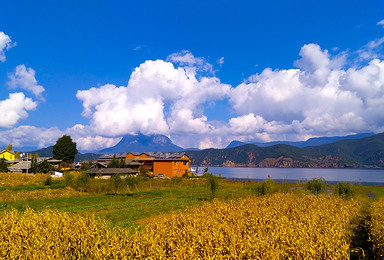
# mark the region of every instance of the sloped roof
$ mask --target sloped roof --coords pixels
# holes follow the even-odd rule
[[[0,152],[0,154],[5,153],[3,152],[8,152],[14,155],[15,155],[15,152],[11,150],[2,149]]]
[[[151,152],[146,154],[152,157],[155,157],[155,159],[165,159],[169,160],[174,159],[181,159],[182,155],[183,156],[187,154],[184,152]]]
[[[9,171],[16,172],[29,169],[31,168],[31,161],[22,161],[20,162],[19,162],[13,165],[8,167]]]
[[[125,158],[126,158],[127,154],[128,153],[118,153],[116,154],[104,154],[99,157],[100,160],[112,160],[113,158],[114,155],[116,159]]]
[[[130,168],[102,168],[96,169],[98,168],[92,168],[87,171],[87,173],[94,175],[98,175],[98,174],[102,175],[106,175],[123,174],[135,174],[139,172]]]

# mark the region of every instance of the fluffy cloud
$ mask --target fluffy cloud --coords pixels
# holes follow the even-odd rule
[[[20,126],[12,129],[0,132],[0,143],[6,145],[10,143],[15,147],[25,147],[30,146],[33,150],[37,145],[37,148],[43,148],[51,145],[55,143],[63,134],[58,128],[54,127],[48,129],[38,128],[33,126],[23,125],[25,126]]]
[[[202,66],[201,61],[195,63],[192,57],[187,54],[184,61],[188,66],[175,68],[172,63],[160,60],[152,61],[147,61],[139,66],[132,74],[127,87],[119,87],[109,84],[96,88],[77,92],[77,98],[83,102],[83,115],[89,117],[91,121],[91,126],[97,134],[107,136],[121,136],[127,134],[134,134],[140,132],[146,134],[167,134],[178,132],[206,133],[212,127],[201,109],[204,103],[225,98],[229,94],[230,86],[223,84],[215,77],[207,77],[197,78],[195,64]]]
[[[19,120],[24,119],[28,117],[27,110],[34,110],[38,104],[30,98],[26,98],[23,93],[10,93],[8,99],[0,101],[0,127],[9,128],[14,126]]]
[[[181,147],[223,147],[233,140],[249,141],[304,140],[314,136],[339,135],[368,131],[379,132],[384,130],[384,62],[378,59],[371,60],[368,64],[345,69],[347,58],[345,52],[332,57],[327,50],[322,50],[318,44],[307,44],[302,47],[299,53],[301,58],[294,63],[297,68],[282,70],[274,70],[267,68],[259,74],[250,76],[248,80],[234,87],[222,83],[214,75],[202,76],[201,71],[213,71],[204,59],[195,57],[187,50],[168,56],[167,60],[146,61],[134,70],[127,85],[119,87],[110,84],[78,92],[77,97],[83,104],[83,115],[89,117],[94,138],[81,137],[85,147],[92,147],[92,142],[98,147],[118,142],[120,136],[127,134],[135,134],[139,132],[146,134],[162,134],[170,136]],[[210,120],[205,114],[204,108],[211,102],[216,102],[227,98],[229,109],[233,111],[234,117],[227,122]],[[378,41],[369,43],[361,49],[376,48],[382,44]]]
[[[5,62],[6,60],[5,51],[8,50],[16,45],[16,43],[12,42],[11,38],[7,35],[4,32],[0,31],[0,62]]]
[[[167,57],[166,61],[183,66],[189,70],[204,72],[213,73],[213,66],[209,63],[203,58],[199,57],[195,57],[192,53],[186,50],[182,50],[181,52],[175,53],[172,54]],[[222,62],[224,62],[224,60],[222,57]]]
[[[42,100],[43,100],[42,94],[45,90],[43,86],[40,85],[39,86],[35,77],[35,71],[31,68],[26,68],[26,66],[22,64],[17,66],[14,73],[13,74],[9,74],[9,80],[8,85],[12,88],[20,88],[28,91],[32,93],[38,98]]]
[[[94,129],[89,126],[86,126],[81,124],[77,124],[71,128],[66,129],[65,134],[70,135],[73,141],[75,141],[77,145],[77,149],[80,151],[97,151],[102,149],[106,147],[111,147],[117,144],[122,138],[117,137],[117,138],[106,137],[98,135],[94,132]]]
[[[366,131],[380,132],[383,128],[384,120],[384,62],[377,59],[372,60],[369,64],[360,68],[350,68],[346,70],[340,69],[340,62],[332,59],[326,50],[321,50],[319,46],[314,44],[309,44],[302,47],[300,53],[301,59],[294,63],[300,69],[278,70],[273,71],[268,68],[261,73],[251,77],[249,82],[245,82],[232,89],[230,101],[237,113],[244,116],[231,119],[229,123],[229,128],[233,133],[246,134],[251,134],[245,139],[273,139],[303,140],[311,136],[345,134]],[[259,133],[269,133],[261,137]]]

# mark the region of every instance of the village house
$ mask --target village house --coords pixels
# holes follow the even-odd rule
[[[4,149],[0,151],[0,159],[5,159],[7,161],[14,161],[15,159],[15,153],[13,151]]]
[[[139,169],[143,164],[134,160],[130,159],[126,159],[127,152],[122,154],[105,154],[101,156],[97,162],[93,164],[87,172],[91,177],[98,177],[109,178],[115,174],[126,175],[135,175],[139,173]],[[112,168],[108,167],[109,163],[113,160],[114,157],[117,161],[124,160],[125,167],[121,168]]]
[[[131,153],[107,154],[103,154],[91,168],[88,172],[91,176],[95,176],[99,175],[104,176],[110,176],[116,173],[121,174],[134,174],[144,170],[145,171],[153,175],[170,177],[180,177],[190,170],[190,160],[187,154],[183,152],[151,152],[141,153],[129,152]],[[108,168],[108,164],[114,159],[119,160],[124,159],[126,165],[126,169],[130,169],[133,171],[123,170],[120,168]]]
[[[8,167],[9,172],[17,172],[26,173],[31,172],[32,163],[32,159],[30,158],[23,158],[21,159],[15,160],[13,164]],[[46,161],[49,164],[56,170],[58,169],[60,164],[63,161],[55,159],[51,157],[37,157],[36,160],[36,164],[38,165]]]
[[[189,171],[190,165],[190,160],[186,153],[182,152],[165,153],[161,152],[150,152],[146,153],[128,153],[126,156],[127,159],[131,159],[136,161],[142,163],[144,168],[154,175],[164,175],[170,178],[175,176],[180,177]]]

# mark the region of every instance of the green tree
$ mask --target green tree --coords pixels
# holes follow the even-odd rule
[[[12,151],[12,147],[13,148],[12,144],[9,144],[5,149],[5,150],[10,151]]]
[[[0,161],[0,172],[4,173],[8,172],[7,163],[6,164],[5,159],[1,158]]]
[[[120,158],[120,159],[118,163],[118,168],[127,168],[127,166],[125,162],[125,159],[124,158]]]
[[[76,143],[72,141],[71,137],[66,135],[63,135],[62,137],[58,139],[56,143],[53,147],[53,158],[60,160],[67,163],[73,163],[75,156],[78,152],[76,148]]]
[[[35,168],[36,170],[34,171],[38,173],[42,173],[46,174],[50,172],[50,171],[54,171],[55,170],[53,166],[49,163],[48,162],[47,160],[44,161],[38,164]],[[34,158],[33,156],[32,160]]]
[[[117,160],[115,155],[114,154],[112,160],[108,163],[107,167],[110,168],[119,168],[119,161]]]
[[[19,159],[21,154],[21,152],[20,151],[16,151],[15,156],[15,158]]]
[[[37,171],[37,156],[33,155],[35,156],[32,156],[31,163],[31,171],[32,173],[36,173]]]

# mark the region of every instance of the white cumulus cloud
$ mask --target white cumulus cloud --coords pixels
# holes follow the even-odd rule
[[[27,110],[33,110],[37,107],[37,103],[30,98],[26,98],[23,93],[10,93],[8,99],[0,101],[0,127],[6,128],[10,128],[14,126],[19,120],[24,119],[28,117]]]
[[[202,58],[195,57],[188,50],[167,56],[167,60],[146,61],[133,71],[127,86],[117,86],[110,84],[77,92],[77,97],[83,104],[83,115],[90,118],[89,128],[93,130],[87,134],[83,133],[78,139],[84,147],[101,147],[117,143],[120,137],[126,134],[163,134],[169,136],[177,144],[183,147],[223,147],[233,140],[250,141],[303,140],[316,136],[344,135],[361,132],[380,132],[384,130],[384,62],[379,57],[357,66],[347,64],[347,51],[334,56],[314,43],[303,46],[298,54],[302,57],[294,63],[295,67],[283,70],[266,68],[259,74],[251,75],[248,80],[236,86],[225,85],[214,75],[201,75],[212,69],[204,70],[206,61]],[[227,122],[211,120],[205,113],[206,105],[228,99],[228,111],[232,111],[233,115]],[[373,53],[383,44],[379,39],[364,45],[361,50],[369,49]]]
[[[43,100],[42,94],[45,90],[43,86],[39,85],[35,77],[35,72],[32,68],[28,68],[23,64],[17,66],[14,73],[8,75],[9,79],[8,85],[13,89],[20,88],[24,90],[26,90],[32,93],[38,98],[42,100]]]
[[[1,30],[0,32],[0,62],[5,62],[6,60],[5,51],[6,51],[15,46],[16,46],[16,43],[14,42],[12,42],[11,38],[3,32]]]
[[[215,77],[208,78],[204,77],[197,79],[195,70],[190,70],[183,67],[175,68],[172,63],[161,60],[147,61],[134,70],[126,87],[118,87],[110,84],[77,92],[77,98],[83,102],[83,115],[89,117],[95,133],[106,136],[121,136],[127,134],[134,134],[140,132],[146,134],[167,134],[175,132],[205,132],[211,127],[201,108],[205,102],[216,101],[224,98],[228,95],[230,86],[223,84]]]
[[[0,143],[6,145],[10,143],[15,147],[23,147],[28,146],[32,147],[43,148],[55,144],[58,138],[60,138],[63,134],[58,128],[54,127],[46,129],[44,128],[38,128],[34,126],[23,125],[15,128],[3,131],[0,131]]]

